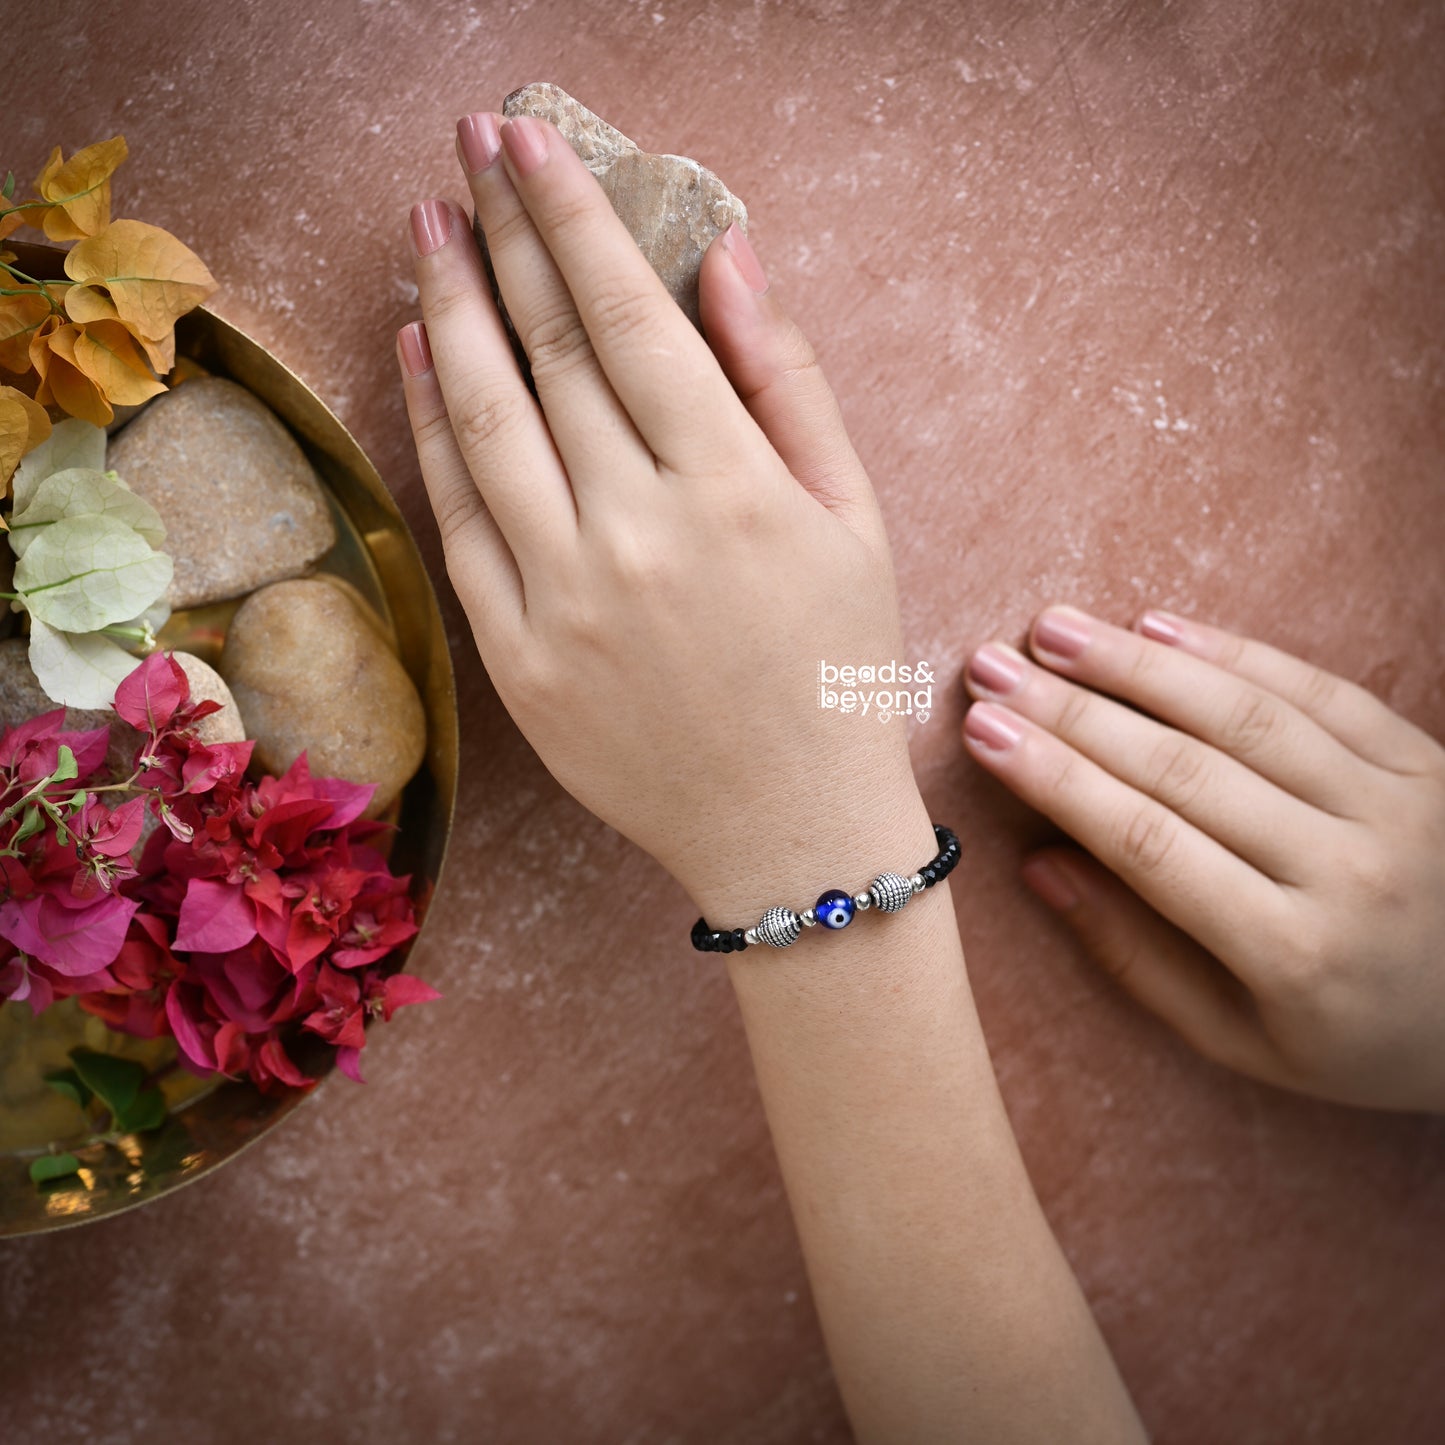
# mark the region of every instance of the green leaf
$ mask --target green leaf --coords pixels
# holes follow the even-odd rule
[[[12,479],[13,510],[19,511],[28,505],[30,498],[38,484],[53,473],[71,468],[102,471],[105,463],[106,435],[105,429],[76,418],[68,418],[55,424],[49,437],[23,457]]]
[[[164,1097],[159,1088],[152,1086],[141,1091],[131,1105],[115,1113],[115,1127],[123,1132],[131,1133],[159,1128],[165,1122],[168,1112]]]
[[[136,667],[136,658],[114,641],[98,632],[72,633],[53,628],[39,618],[32,616],[29,655],[30,666],[41,688],[56,703],[77,709],[103,709],[112,707],[116,687]]]
[[[107,1106],[118,1119],[134,1105],[147,1074],[146,1068],[141,1063],[81,1047],[75,1047],[68,1052],[78,1076]]]
[[[12,846],[23,842],[41,831],[45,824],[40,810],[32,805],[24,810],[21,816],[21,821],[16,833],[12,839]]]
[[[40,805],[49,817],[54,827],[57,842],[63,847],[69,847],[71,840],[71,835],[60,812],[51,801],[41,796]]]
[[[162,546],[166,534],[164,525],[153,507],[118,480],[112,480],[99,471],[71,467],[53,473],[37,484],[23,509],[13,511],[10,520],[10,545],[16,556],[21,558],[45,528],[65,518],[86,515],[105,515],[127,524],[154,548]]]
[[[57,764],[49,779],[54,782],[61,782],[73,780],[78,776],[78,766],[72,750],[65,744],[59,744],[57,751]]]
[[[154,552],[147,541],[128,525],[110,516],[74,516],[48,526],[30,543],[15,569],[14,586],[30,614],[65,632],[87,632],[134,616],[153,604],[171,582],[173,563],[166,554]]]
[[[49,1072],[44,1075],[44,1082],[58,1092],[73,1099],[81,1108],[87,1108],[94,1094],[73,1068]]]
[[[0,188],[0,198],[7,200],[12,199],[15,189],[16,179],[13,171],[7,171],[3,185]]]
[[[81,1166],[79,1159],[71,1153],[38,1156],[29,1166],[30,1179],[37,1185],[77,1173]]]

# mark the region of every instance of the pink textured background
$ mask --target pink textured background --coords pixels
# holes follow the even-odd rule
[[[116,185],[119,210],[171,228],[202,254],[225,285],[214,304],[313,382],[375,458],[421,538],[446,602],[463,706],[464,788],[449,874],[416,966],[448,994],[375,1037],[366,1089],[331,1083],[288,1125],[220,1175],[136,1215],[0,1249],[0,1434],[105,1442],[690,1441],[759,1444],[846,1439],[726,977],[685,945],[693,911],[675,884],[560,793],[498,706],[446,584],[393,373],[392,333],[415,309],[402,221],[412,199],[460,190],[452,122],[532,79],[555,79],[650,148],[697,155],[746,199],[764,266],[820,348],[891,522],[910,650],[938,664],[942,706],[913,739],[932,814],[960,828],[968,853],[954,880],[975,989],[1007,1103],[1037,1186],[1150,1426],[1164,1442],[1423,1442],[1445,1438],[1444,1125],[1310,1104],[1224,1076],[1118,998],[1016,884],[1017,854],[1042,828],[960,757],[961,661],[990,633],[1016,639],[1041,603],[1070,598],[1121,620],[1154,602],[1265,635],[1373,686],[1410,717],[1443,734],[1442,221],[1445,13],[1428,3],[844,3],[426,4],[421,0],[97,5],[7,6],[3,164],[30,179],[56,140],[69,150],[122,129],[134,153]]]

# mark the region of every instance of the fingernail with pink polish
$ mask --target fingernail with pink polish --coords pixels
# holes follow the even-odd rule
[[[501,149],[501,141],[495,117],[491,113],[479,112],[464,117],[457,122],[457,137],[463,160],[469,173],[475,175],[488,168],[495,160]]]
[[[398,333],[398,343],[403,363],[409,376],[416,378],[431,370],[433,363],[425,327],[422,322],[411,322]]]
[[[1075,659],[1082,655],[1091,639],[1089,621],[1079,613],[1060,609],[1044,613],[1035,624],[1033,638],[1035,646],[1064,659]]]
[[[1139,622],[1138,627],[1139,632],[1146,637],[1159,642],[1171,645],[1177,645],[1183,641],[1183,630],[1178,620],[1169,614],[1152,610],[1144,613]]]
[[[506,119],[500,129],[501,139],[518,172],[524,176],[532,173],[542,165],[548,155],[548,139],[542,124],[533,117],[520,115]]]
[[[993,644],[987,644],[978,650],[968,662],[966,670],[968,678],[980,687],[994,693],[1002,695],[1013,692],[1023,680],[1023,669],[1019,660],[1003,649]]]
[[[1035,857],[1026,860],[1021,869],[1021,875],[1025,883],[1050,907],[1059,912],[1065,912],[1077,907],[1081,900],[1078,892],[1070,880],[1060,868],[1048,858]]]
[[[411,223],[413,242],[418,256],[424,257],[433,253],[446,243],[451,233],[452,220],[450,208],[444,201],[432,199],[419,203],[412,208]]]
[[[1005,710],[987,703],[975,703],[965,716],[964,727],[965,735],[972,741],[992,751],[1001,752],[1009,750],[1021,740],[1023,734],[1015,719]]]
[[[746,284],[756,293],[762,294],[767,291],[769,283],[758,259],[739,222],[733,221],[723,232],[721,238],[723,244],[733,259]]]

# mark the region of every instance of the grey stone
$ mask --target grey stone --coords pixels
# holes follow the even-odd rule
[[[153,505],[168,529],[164,547],[175,563],[175,574],[165,599],[176,609],[237,597],[269,583],[301,575],[335,543],[335,526],[323,489],[298,444],[275,415],[246,389],[222,377],[201,377],[187,381],[155,399],[110,442],[106,462],[137,493]]]
[[[419,767],[425,751],[426,716],[419,695],[380,630],[349,592],[323,578],[286,581],[261,588],[246,599],[231,620],[219,666],[235,697],[255,745],[252,765],[279,776],[305,749],[311,774],[377,785],[367,816],[382,814]]]
[[[699,325],[698,276],[702,258],[713,238],[736,220],[746,232],[747,210],[714,173],[688,157],[648,153],[553,83],[532,83],[510,93],[503,102],[503,115],[534,115],[555,124],[597,180],[650,263],[694,325]],[[485,239],[478,225],[476,235],[486,257]]]

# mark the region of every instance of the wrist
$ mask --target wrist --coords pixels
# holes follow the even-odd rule
[[[907,786],[883,797],[854,798],[833,808],[813,804],[801,809],[793,799],[785,817],[771,817],[762,809],[751,823],[715,840],[717,845],[691,868],[673,870],[712,929],[751,928],[768,908],[783,907],[802,912],[826,891],[838,889],[852,895],[866,889],[880,873],[891,872],[910,877],[939,851],[930,816],[910,775]]]

